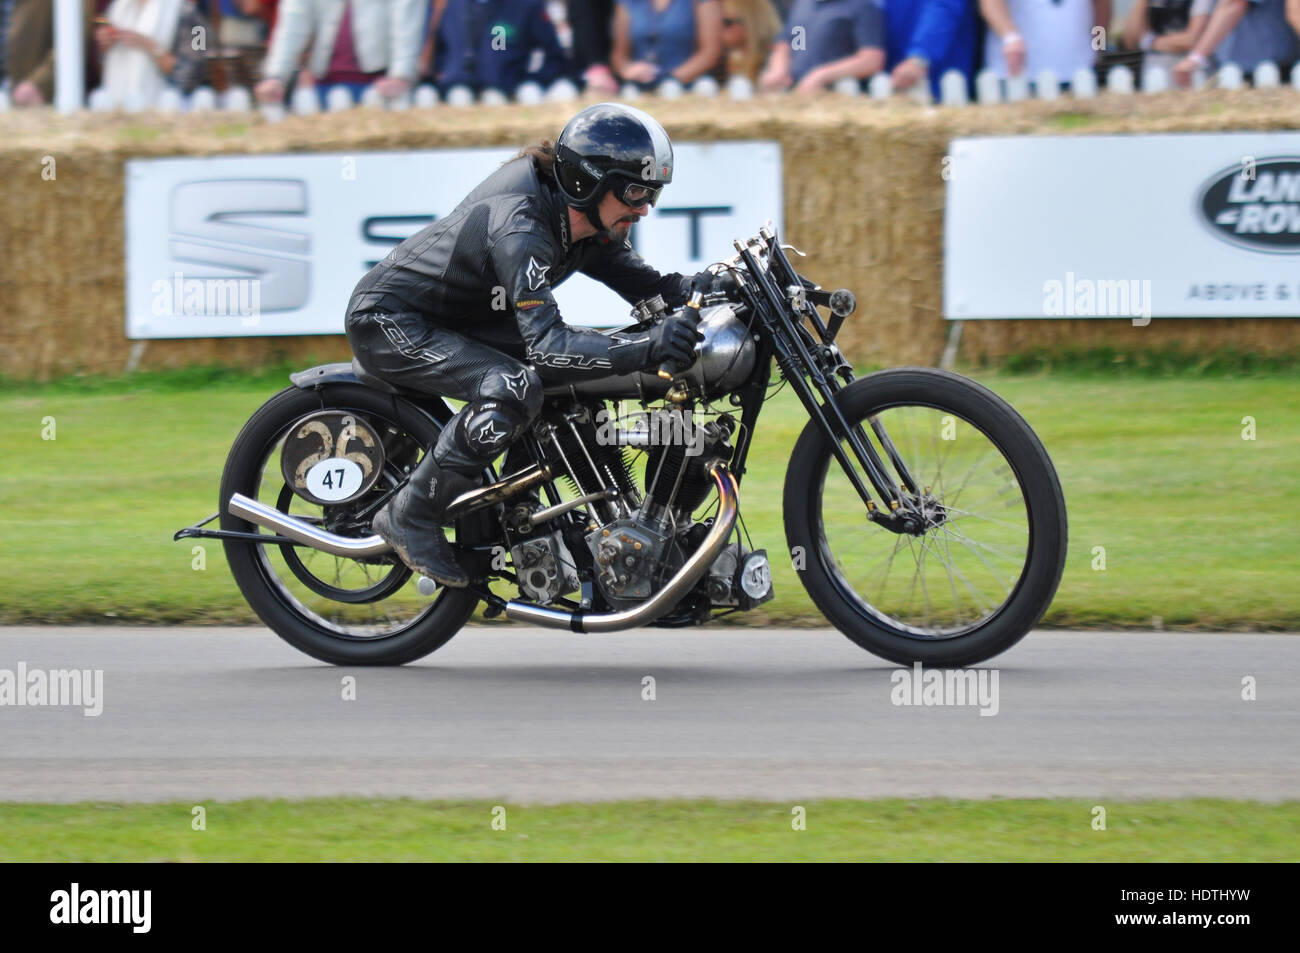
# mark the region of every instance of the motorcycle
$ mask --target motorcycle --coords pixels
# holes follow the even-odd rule
[[[340,665],[401,665],[446,645],[484,602],[484,616],[581,633],[613,632],[639,626],[688,627],[761,605],[773,597],[771,563],[745,531],[738,501],[762,407],[777,389],[789,385],[809,418],[791,453],[784,483],[783,514],[788,558],[818,612],[857,645],[893,663],[959,667],[989,659],[1023,639],[1049,607],[1062,575],[1067,545],[1067,515],[1057,473],[1040,440],[1016,410],[987,388],[952,372],[923,367],[892,368],[858,378],[834,340],[857,303],[849,290],[827,291],[799,274],[770,226],[711,268],[714,287],[694,292],[687,304],[704,335],[693,366],[547,385],[543,410],[478,487],[459,496],[448,511],[459,561],[472,578],[468,589],[451,589],[411,572],[370,529],[371,516],[399,489],[455,412],[442,398],[392,385],[351,362],[304,369],[248,419],[229,452],[219,491],[219,512],[174,537],[221,538],[234,579],[258,618],[289,643],[317,659]],[[670,314],[660,297],[636,304],[632,330],[644,329]]]

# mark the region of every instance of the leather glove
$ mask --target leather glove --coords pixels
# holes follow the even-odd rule
[[[618,343],[611,347],[609,352],[615,373],[627,373],[632,371],[655,367],[670,361],[680,369],[688,368],[695,360],[695,345],[705,338],[697,327],[696,313],[688,309],[685,313],[671,316],[650,330],[632,339],[616,339]]]
[[[699,272],[686,281],[684,285],[684,300],[688,299],[697,289],[706,295],[713,294],[725,294],[728,298],[733,300],[738,287],[734,276],[731,270],[725,268],[716,275],[706,270]]]
[[[700,291],[706,294],[710,293],[713,289],[716,276],[708,270],[704,270],[697,273],[691,278],[688,287],[688,296],[696,291]]]

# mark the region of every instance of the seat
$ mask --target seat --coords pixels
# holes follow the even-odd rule
[[[358,381],[366,386],[386,393],[395,395],[404,392],[413,392],[406,388],[401,388],[366,371],[355,357],[350,364]]]

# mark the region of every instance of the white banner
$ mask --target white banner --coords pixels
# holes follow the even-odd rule
[[[1153,317],[1300,317],[1300,133],[1229,133],[1111,136],[954,139],[944,170],[948,179],[945,224],[945,316],[949,319],[1123,317],[1141,325]]]
[[[169,338],[342,333],[346,305],[358,280],[397,243],[449,212],[489,173],[518,150],[510,148],[418,152],[209,157],[127,161],[126,174],[127,338]],[[775,141],[675,145],[674,179],[648,217],[632,228],[632,244],[657,270],[690,274],[733,253],[732,239],[752,237],[769,218],[781,228],[781,149]],[[603,285],[576,274],[554,291],[567,323],[606,327],[628,323],[629,305]]]

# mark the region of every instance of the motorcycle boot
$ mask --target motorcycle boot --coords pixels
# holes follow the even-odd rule
[[[447,540],[443,529],[444,515],[451,502],[461,494],[480,485],[479,480],[439,465],[431,452],[425,455],[406,484],[373,518],[372,530],[389,543],[401,561],[414,571],[448,587],[463,588],[469,585],[469,577],[459,564],[453,547]]]

